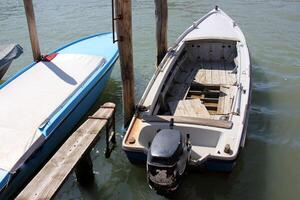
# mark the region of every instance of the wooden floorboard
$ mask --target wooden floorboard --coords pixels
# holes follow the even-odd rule
[[[232,73],[233,67],[234,69],[232,62],[231,64],[229,63],[224,63],[224,66],[226,74],[226,81],[228,85],[233,85],[236,81],[236,74],[234,73]]]
[[[202,84],[211,84],[212,80],[212,75],[211,66],[209,62],[207,63],[205,63],[205,73],[206,81]]]
[[[185,78],[185,84],[177,85],[179,84],[174,84],[172,89],[170,92],[171,96],[169,97],[167,103],[177,101],[177,106],[178,101],[182,99],[182,95],[181,91],[189,88],[185,86],[190,84],[187,80],[193,80],[195,84],[199,83],[201,85],[205,85],[210,87],[215,85],[217,86],[221,86],[221,90],[220,95],[217,105],[216,110],[210,108],[209,106],[211,103],[206,102],[210,113],[210,119],[212,115],[217,115],[217,119],[221,115],[227,114],[231,112],[231,107],[233,96],[234,96],[233,91],[234,86],[233,86],[236,82],[236,74],[232,72],[234,65],[233,63],[225,63],[224,61],[216,62],[201,62],[199,61],[195,63],[189,63],[196,72],[190,72],[190,76],[188,78],[184,73],[182,76],[178,76],[177,82],[182,82]],[[186,112],[187,108],[182,111],[178,111],[183,107],[179,106],[177,113],[178,114],[186,116],[188,113],[182,114],[182,113]],[[199,98],[199,94],[197,97],[193,97],[196,95],[191,95],[193,96],[188,96],[190,101],[194,98]],[[176,108],[172,108],[174,113],[176,112]],[[192,106],[191,104],[191,108],[196,109]]]
[[[226,64],[220,61],[221,62],[210,63],[212,62],[201,62],[200,67],[195,76],[194,81],[200,83],[204,85],[234,85],[236,82],[236,74],[232,72],[232,64]]]
[[[220,84],[222,84],[226,83],[226,75],[224,67],[224,64],[220,62],[218,64],[219,70],[219,74]]]
[[[236,91],[236,86],[221,86],[220,91],[219,103],[218,104],[217,114],[229,114],[231,111],[232,104],[235,91]]]
[[[212,77],[212,79],[211,84],[216,85],[220,85],[221,83],[220,77],[220,73],[219,73],[220,71],[218,63],[211,63]]]
[[[210,115],[205,106],[201,103],[200,99],[191,99],[189,100],[182,100],[175,102],[169,102],[169,105],[170,109],[174,116],[178,116],[195,117],[206,118],[210,118]]]

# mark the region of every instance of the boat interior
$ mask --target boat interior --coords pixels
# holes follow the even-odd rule
[[[226,145],[234,146],[234,140],[228,137],[222,137],[231,133],[233,124],[231,118],[233,111],[234,99],[237,93],[237,74],[240,56],[237,49],[237,41],[225,40],[194,40],[192,41],[186,41],[183,45],[180,52],[177,57],[168,74],[160,91],[155,104],[150,112],[150,115],[141,115],[135,122],[125,141],[126,147],[140,148],[145,149],[149,148],[153,139],[159,130],[169,128],[171,119],[174,121],[176,129],[181,131],[185,138],[188,133],[192,144],[192,158],[196,160],[207,157],[204,155],[214,154],[228,156],[223,150]]]
[[[153,110],[152,115],[162,115],[173,116],[190,117],[219,120],[228,120],[232,110],[233,101],[237,90],[236,81],[237,83],[237,69],[238,63],[237,42],[228,40],[193,40],[191,41],[186,41],[182,50],[166,79],[165,83],[162,87],[158,100]]]

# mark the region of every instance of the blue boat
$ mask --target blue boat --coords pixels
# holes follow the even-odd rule
[[[10,199],[14,197],[34,175],[71,133],[71,131],[81,118],[95,102],[105,87],[113,68],[113,66],[118,57],[118,51],[117,44],[113,44],[112,33],[103,33],[83,38],[60,48],[48,55],[43,57],[42,61],[32,63],[0,86],[0,195],[0,199]]]

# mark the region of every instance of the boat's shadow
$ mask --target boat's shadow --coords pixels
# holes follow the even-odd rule
[[[52,62],[44,62],[44,65],[48,67],[48,69],[52,71],[55,75],[65,82],[71,85],[76,85],[77,83],[77,81],[75,79],[65,72],[59,67]]]

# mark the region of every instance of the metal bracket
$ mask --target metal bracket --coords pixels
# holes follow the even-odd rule
[[[116,18],[115,15],[115,3],[114,1],[116,0],[112,0],[112,25],[113,39],[113,43],[117,42],[118,40],[119,42],[119,40],[115,38],[115,21],[118,20],[122,20],[123,17],[120,13]],[[121,39],[122,38],[120,35],[120,41]]]

